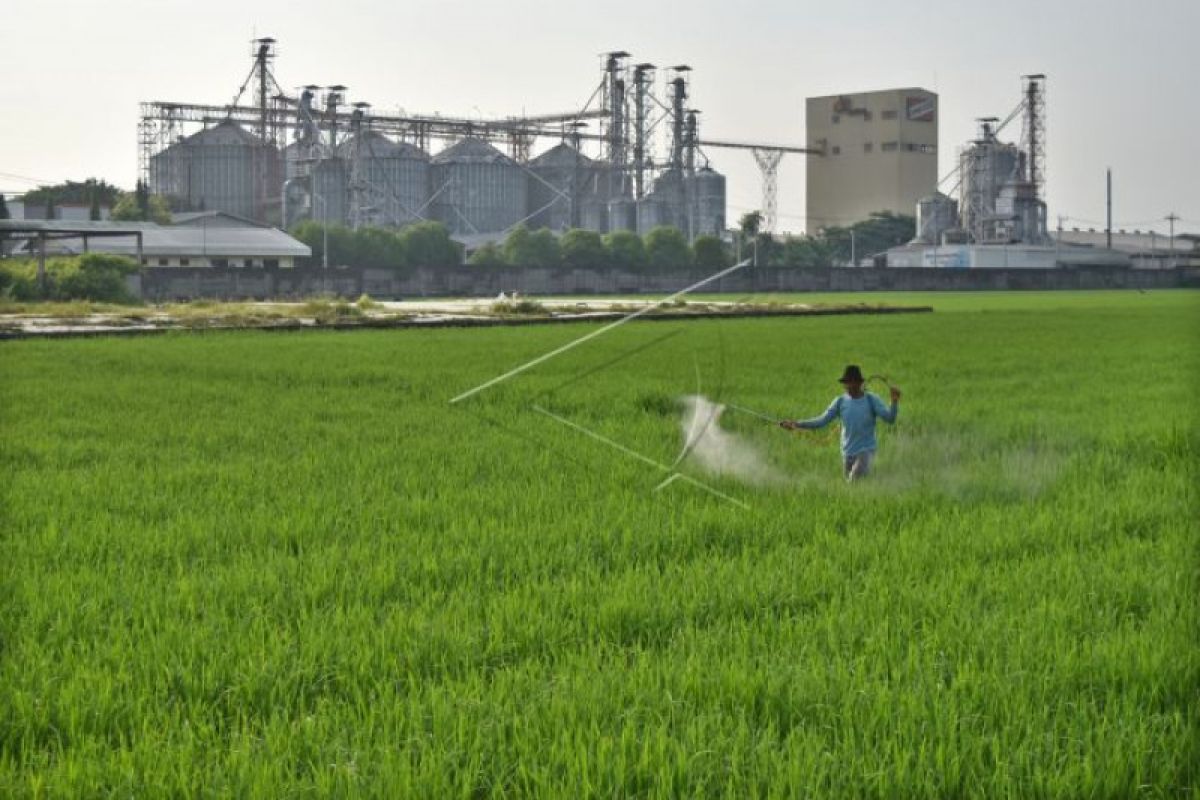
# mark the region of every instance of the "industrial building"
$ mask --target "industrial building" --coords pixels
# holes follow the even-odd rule
[[[906,88],[809,98],[806,102],[807,147],[825,153],[823,158],[809,159],[806,180],[806,228],[811,234],[831,226],[846,226],[868,219],[875,211],[910,215],[918,200],[934,193],[938,183],[938,96],[921,88]]]
[[[7,205],[11,219],[24,220],[47,220],[47,206],[43,203],[26,203],[23,197],[15,197],[7,201]],[[50,209],[53,213],[53,219],[68,221],[90,221],[92,209],[91,204],[71,203],[57,203]],[[108,220],[111,216],[111,208],[106,205],[99,205],[99,212],[100,220]]]
[[[1151,230],[1132,230],[1120,229],[1109,232],[1104,230],[1073,228],[1051,232],[1051,237],[1058,244],[1069,247],[1085,247],[1097,249],[1110,249],[1128,256],[1134,267],[1145,269],[1169,269],[1179,267],[1200,267],[1200,241],[1196,236],[1188,234],[1175,235]]]
[[[751,149],[763,170],[765,207],[774,209],[775,169],[784,152],[808,153],[807,148],[701,139],[698,110],[691,106],[691,68],[683,64],[661,70],[619,51],[605,55],[601,81],[582,108],[558,114],[466,120],[442,115],[377,114],[367,102],[348,102],[348,87],[308,85],[295,96],[285,91],[274,77],[275,41],[266,37],[256,41],[252,68],[233,104],[223,106],[173,102],[143,103],[139,134],[140,169],[152,192],[166,196],[175,208],[192,211],[217,210],[286,228],[306,218],[329,224],[396,226],[437,219],[461,239],[499,238],[518,224],[561,230],[578,226],[599,231],[648,230],[657,225],[675,225],[689,237],[725,234],[725,179],[710,163],[709,152],[720,148]]]
[[[1040,74],[1024,75],[1020,101],[1006,118],[981,117],[978,136],[961,150],[955,169],[938,184],[942,186],[952,184],[947,192],[933,191],[916,202],[916,236],[910,244],[889,250],[883,258],[888,267],[993,268],[1047,268],[1081,266],[1130,267],[1129,254],[1104,247],[1084,246],[1051,238],[1047,230],[1045,193],[1046,77]],[[1005,142],[1000,137],[1009,124],[1019,120],[1021,125],[1019,142]]]
[[[26,222],[20,232],[23,243],[17,254],[35,255],[43,245],[47,255],[78,255],[90,252],[126,256],[150,267],[220,267],[286,269],[294,267],[297,259],[311,257],[310,248],[282,231],[267,226],[226,224],[220,216],[204,219],[211,224],[195,224],[193,219],[182,225],[162,226],[148,222],[86,222],[38,221]]]

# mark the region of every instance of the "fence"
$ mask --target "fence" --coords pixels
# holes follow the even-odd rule
[[[353,299],[365,293],[376,299],[460,296],[489,297],[517,291],[525,295],[667,294],[708,277],[704,271],[686,270],[644,274],[610,270],[578,270],[531,268],[464,268],[420,269],[403,272],[364,268],[317,269],[184,268],[152,267],[131,278],[131,289],[147,301],[168,301],[206,298],[232,300],[301,298],[329,294]],[[965,269],[893,268],[819,269],[746,268],[706,287],[706,291],[739,294],[775,292],[948,291],[1122,289],[1153,289],[1200,287],[1200,269],[1148,270],[1088,267],[1051,269]]]

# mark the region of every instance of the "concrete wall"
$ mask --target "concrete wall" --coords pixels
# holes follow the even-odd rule
[[[353,299],[364,293],[376,299],[407,299],[423,297],[460,296],[490,297],[516,290],[525,295],[669,294],[709,276],[701,271],[681,271],[644,275],[614,271],[549,269],[486,269],[466,267],[450,269],[423,269],[401,274],[379,269],[295,269],[285,270],[154,267],[143,269],[138,282],[141,295],[149,302],[203,298],[226,299],[288,299],[333,294]],[[706,287],[707,291],[740,294],[771,292],[935,291],[1027,290],[1200,288],[1200,269],[1150,270],[1087,268],[1071,269],[947,270],[923,268],[797,269],[744,269]]]

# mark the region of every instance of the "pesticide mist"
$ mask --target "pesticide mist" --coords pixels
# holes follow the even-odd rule
[[[771,466],[755,446],[743,438],[720,427],[720,418],[726,407],[699,395],[682,397],[683,409],[681,422],[684,444],[680,459],[692,462],[711,474],[736,478],[747,483],[760,485],[783,482],[784,476]]]

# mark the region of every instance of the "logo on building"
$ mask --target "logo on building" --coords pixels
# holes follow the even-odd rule
[[[933,122],[935,118],[936,99],[928,97],[906,97],[906,105],[907,119],[912,121]]]

